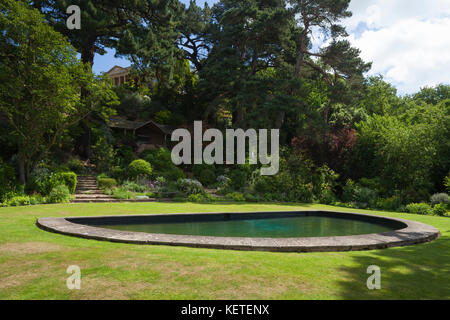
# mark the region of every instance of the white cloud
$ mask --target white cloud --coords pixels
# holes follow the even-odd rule
[[[450,0],[434,0],[430,1],[414,0],[355,0],[351,2],[350,9],[353,13],[353,17],[343,22],[350,34],[350,42],[361,50],[361,55],[364,60],[374,62],[370,74],[382,74],[386,80],[394,84],[401,94],[417,92],[422,86],[429,86],[450,82]]]

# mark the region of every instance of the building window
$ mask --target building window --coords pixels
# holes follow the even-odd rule
[[[114,78],[114,85],[117,86],[119,85],[119,80],[121,79],[117,78]]]

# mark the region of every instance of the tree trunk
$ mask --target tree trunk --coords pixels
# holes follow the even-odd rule
[[[27,180],[25,166],[25,162],[22,157],[19,156],[18,158],[19,176],[20,182],[23,184],[25,184]]]
[[[93,154],[92,155],[91,142],[91,130],[84,120],[80,124],[83,130],[83,134],[79,139],[77,148],[80,156],[85,159],[91,159]],[[91,68],[92,68],[94,62],[95,50],[95,42],[96,36],[93,36],[86,42],[81,50],[81,56],[82,62],[86,64]],[[89,92],[85,88],[81,88],[81,99],[84,100],[88,98]]]
[[[275,122],[275,129],[281,129],[282,125],[284,124],[285,112],[284,110],[280,110],[278,113],[277,118]]]

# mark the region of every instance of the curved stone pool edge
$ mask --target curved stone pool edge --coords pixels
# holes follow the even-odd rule
[[[116,230],[96,227],[74,223],[67,220],[80,218],[85,219],[93,218],[132,217],[131,215],[98,216],[84,217],[50,218],[39,218],[36,223],[41,229],[52,232],[89,239],[136,244],[182,246],[200,248],[222,249],[256,251],[289,252],[323,252],[369,250],[411,245],[432,241],[439,237],[439,230],[429,225],[409,220],[357,213],[345,212],[340,213],[364,217],[387,219],[405,224],[407,228],[383,233],[349,236],[321,237],[295,238],[257,238],[235,237],[219,237],[203,236],[156,234]],[[308,210],[312,212],[325,214],[334,212],[319,210]],[[134,217],[155,216],[157,215],[137,215]],[[226,214],[222,213],[200,213],[198,214]],[[173,214],[158,214],[158,216],[175,215]],[[297,211],[286,211],[286,213],[294,213]],[[257,212],[240,212],[244,214]]]

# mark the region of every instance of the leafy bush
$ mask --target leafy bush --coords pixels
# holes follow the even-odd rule
[[[439,204],[449,204],[450,202],[450,197],[448,194],[444,193],[438,193],[436,194],[435,194],[430,197],[430,201],[433,206]]]
[[[149,187],[146,185],[140,184],[136,182],[132,181],[127,181],[122,184],[121,188],[128,191],[141,193],[149,190]]]
[[[199,174],[198,179],[202,184],[207,186],[212,184],[216,182],[216,177],[214,171],[210,169],[206,169],[206,170],[201,171],[200,176]]]
[[[339,175],[327,166],[325,165],[319,168],[318,168],[314,178],[313,179],[313,184],[318,200],[322,203],[326,204],[330,204],[334,202],[336,197],[333,190]]]
[[[69,169],[77,174],[81,174],[84,173],[85,169],[84,165],[83,164],[79,158],[71,158],[66,164],[66,165]]]
[[[181,179],[177,181],[176,186],[178,190],[188,195],[197,194],[203,194],[205,193],[204,189],[202,185],[199,181],[192,179]]]
[[[11,206],[18,206],[29,205],[31,204],[30,197],[25,195],[20,195],[22,196],[15,196],[10,199],[6,202],[6,205]]]
[[[152,173],[152,169],[151,165],[147,161],[140,159],[132,161],[128,167],[128,176],[133,179],[139,178],[137,177],[139,176],[150,177]]]
[[[114,188],[112,192],[112,196],[117,199],[127,200],[132,199],[134,199],[135,195],[131,192],[125,189],[125,188],[120,187],[118,188]]]
[[[51,191],[46,200],[50,203],[65,203],[70,201],[71,197],[71,196],[70,192],[67,186],[62,184],[54,187]]]
[[[346,202],[353,202],[361,204],[365,204],[366,207],[371,204],[375,204],[377,197],[377,192],[367,187],[363,187],[348,179],[343,189],[342,199]]]
[[[92,147],[94,155],[94,162],[96,165],[98,170],[102,172],[109,172],[112,167],[113,167],[115,159],[115,153],[111,143],[109,142],[107,138],[103,136],[99,136],[96,143]]]
[[[402,204],[401,198],[398,196],[394,196],[389,198],[383,199],[378,199],[376,203],[376,207],[382,210],[389,211],[398,211]]]
[[[132,148],[129,146],[122,146],[116,150],[116,158],[117,156],[116,163],[117,163],[119,167],[127,167],[132,161],[136,159],[136,157],[134,153]]]
[[[174,166],[173,168],[163,171],[159,171],[158,174],[159,175],[164,177],[172,181],[176,181],[180,179],[184,179],[186,176],[184,172],[179,168]]]
[[[313,198],[313,187],[312,183],[305,184],[302,179],[298,176],[290,174],[284,171],[274,176],[258,176],[253,180],[252,187],[253,190],[263,196],[264,200],[267,201],[303,202],[308,203],[312,202]]]
[[[219,175],[216,180],[218,182],[219,186],[223,188],[224,187],[226,187],[230,185],[231,181],[232,180],[224,175]]]
[[[445,186],[448,193],[450,193],[450,172],[444,179],[444,186]]]
[[[164,172],[169,171],[177,167],[173,163],[171,159],[171,152],[167,149],[162,147],[156,150],[150,150],[144,151],[141,155],[141,157],[151,164],[153,169],[157,175],[161,175],[160,172]]]
[[[258,195],[254,195],[250,193],[244,193],[244,197],[247,202],[258,202],[260,201],[260,197]]]
[[[447,210],[447,205],[446,205],[442,203],[437,203],[433,208],[433,215],[442,216],[444,216],[446,214]]]
[[[411,203],[406,206],[406,210],[407,212],[415,214],[428,215],[433,213],[432,207],[429,205],[425,203]]]
[[[25,186],[25,193],[30,194],[38,193],[44,196],[48,196],[53,189],[54,188],[59,185],[66,185],[71,193],[75,192],[76,187],[77,183],[77,177],[75,173],[71,172],[52,172],[49,168],[45,167],[38,167],[32,174]]]
[[[47,199],[38,194],[35,194],[30,196],[30,204],[32,205],[43,204],[47,202]]]
[[[188,196],[187,201],[192,202],[200,202],[211,201],[211,199],[204,194],[199,193],[201,194],[192,194]]]
[[[233,192],[228,194],[224,197],[228,200],[239,202],[241,202],[246,201],[246,200],[243,194],[238,192]]]
[[[101,189],[110,189],[118,185],[116,180],[117,179],[100,177],[100,178],[97,179],[97,186]]]
[[[237,169],[230,172],[229,177],[231,179],[231,183],[230,184],[233,189],[238,190],[242,189],[246,185],[248,178],[248,174],[246,171]]]
[[[75,193],[75,192],[77,185],[77,175],[73,172],[59,172],[61,173],[57,173],[57,175],[56,179],[59,181],[64,183],[68,188],[71,194]]]
[[[1,158],[0,159],[0,202],[5,200],[4,199],[4,195],[8,192],[13,190],[16,183],[16,173],[14,168],[6,163],[5,164]]]

